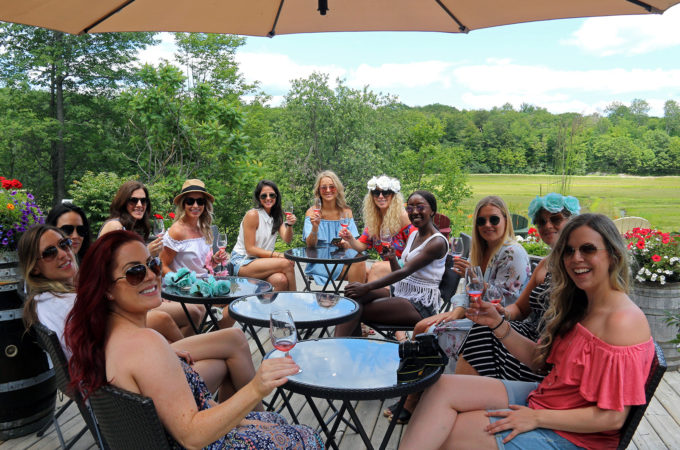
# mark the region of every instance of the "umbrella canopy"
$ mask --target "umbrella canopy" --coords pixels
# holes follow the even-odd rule
[[[38,26],[74,34],[135,31],[171,31],[224,33],[259,36],[273,36],[277,34],[344,31],[434,31],[455,33],[501,25],[561,18],[659,13],[680,2],[680,0],[449,0],[115,0],[0,0],[0,20]]]

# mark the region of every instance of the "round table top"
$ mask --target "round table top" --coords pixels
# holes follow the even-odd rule
[[[269,317],[272,309],[290,310],[294,321],[298,328],[317,328],[346,322],[351,320],[359,314],[359,306],[354,300],[331,293],[317,292],[273,292],[240,298],[229,305],[229,313],[231,317],[238,321],[260,326],[269,326]]]
[[[409,383],[397,383],[397,372],[400,361],[397,342],[362,338],[327,338],[301,341],[290,351],[290,355],[303,371],[297,375],[289,376],[285,388],[298,393],[324,398],[355,400],[381,399],[399,396],[423,390],[435,382],[443,372],[443,368],[433,368],[417,381]],[[273,349],[264,358],[282,357],[284,353]]]
[[[287,250],[284,254],[285,258],[295,261],[311,263],[353,263],[366,260],[369,255],[365,252],[358,252],[352,248],[343,249],[333,245],[324,245],[315,247],[299,247]]]
[[[198,293],[190,294],[189,291],[175,286],[169,286],[163,285],[161,294],[162,298],[169,300],[195,304],[226,304],[237,298],[257,294],[270,292],[274,289],[271,284],[263,280],[248,277],[228,276],[226,277],[214,277],[218,280],[226,280],[230,282],[230,292],[225,295],[210,297],[203,297]]]

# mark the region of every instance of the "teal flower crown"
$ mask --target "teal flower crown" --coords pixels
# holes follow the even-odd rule
[[[551,213],[558,213],[565,209],[569,211],[573,215],[578,215],[580,211],[580,205],[578,199],[572,196],[564,196],[558,193],[553,192],[542,197],[536,196],[531,202],[528,209],[528,214],[534,224],[535,224],[537,215],[542,208]]]

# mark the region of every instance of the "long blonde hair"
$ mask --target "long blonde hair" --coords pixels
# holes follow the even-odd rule
[[[600,234],[610,258],[609,273],[609,282],[612,289],[623,292],[628,292],[630,274],[626,246],[614,223],[607,217],[601,214],[586,213],[571,218],[563,228],[553,249],[548,257],[548,270],[552,275],[551,284],[550,305],[544,316],[546,324],[541,335],[536,362],[545,367],[547,357],[553,345],[556,336],[563,336],[585,317],[588,306],[588,300],[584,291],[578,288],[568,274],[564,261],[564,256],[570,234],[579,227],[586,226]]]
[[[473,229],[471,246],[470,251],[470,263],[473,265],[480,265],[483,260],[484,254],[488,247],[488,243],[482,238],[479,232],[479,228],[476,224],[479,213],[484,206],[494,206],[500,210],[504,218],[506,226],[503,237],[495,247],[490,249],[490,254],[489,261],[491,261],[496,253],[504,243],[515,238],[514,230],[510,218],[510,214],[506,204],[499,196],[487,196],[480,200],[476,205],[473,216]]]
[[[26,284],[28,292],[27,298],[24,304],[23,313],[23,323],[28,330],[33,324],[38,322],[36,310],[35,297],[40,294],[46,292],[50,292],[56,295],[76,292],[72,284],[47,279],[43,275],[34,273],[36,267],[40,256],[40,239],[47,231],[54,231],[61,236],[66,237],[62,230],[54,226],[38,224],[31,227],[22,235],[17,246],[19,258],[19,267]],[[72,262],[75,265],[77,273],[77,263],[74,255]]]
[[[398,233],[401,229],[401,215],[404,208],[404,199],[401,192],[395,192],[392,196],[390,203],[384,217],[380,215],[380,210],[377,206],[370,191],[365,196],[363,202],[363,218],[365,226],[368,228],[369,236],[376,237],[380,236],[381,227],[385,226],[392,236]]]
[[[337,176],[334,172],[329,170],[326,170],[319,173],[316,178],[313,188],[313,194],[315,198],[320,199],[320,194],[319,190],[321,179],[327,177],[331,179],[336,188],[336,205],[341,211],[348,208],[345,197],[344,190],[344,186]]]
[[[213,206],[212,202],[208,196],[203,195],[205,202],[205,206],[203,211],[199,217],[198,225],[202,235],[205,237],[207,244],[211,245],[213,241],[213,236],[211,227],[213,216]],[[182,220],[185,215],[184,200],[184,196],[183,195],[177,203],[175,211],[175,217],[173,224]],[[188,192],[184,195],[197,192],[191,191],[193,192]]]

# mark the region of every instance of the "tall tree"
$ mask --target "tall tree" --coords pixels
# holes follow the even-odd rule
[[[130,80],[132,66],[139,50],[155,42],[151,33],[112,33],[76,36],[46,29],[13,24],[0,23],[0,84],[7,86],[31,85],[46,89],[49,93],[49,113],[57,122],[56,136],[52,137],[50,152],[50,171],[53,187],[53,200],[56,204],[64,198],[66,189],[65,166],[69,141],[67,134],[68,113],[66,95],[78,93],[106,94],[118,89],[120,84]]]

